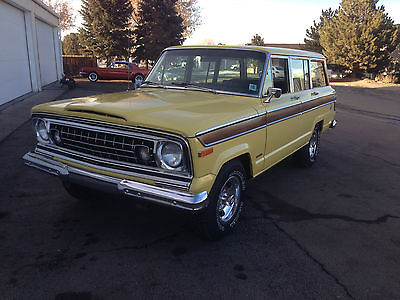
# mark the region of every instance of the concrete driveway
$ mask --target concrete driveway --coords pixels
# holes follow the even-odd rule
[[[161,298],[300,299],[400,299],[400,88],[382,89],[370,89],[338,86],[337,128],[322,136],[321,156],[317,164],[309,169],[297,169],[288,159],[249,183],[247,204],[238,230],[221,241],[207,242],[195,235],[191,228],[190,216],[167,208],[125,201],[107,201],[94,204],[81,203],[67,195],[57,178],[24,166],[21,156],[33,148],[34,140],[30,123],[25,123],[0,143],[0,268],[0,299],[157,299]],[[127,89],[127,82],[99,82],[94,84],[81,80],[77,89],[63,94],[60,98],[66,98]]]

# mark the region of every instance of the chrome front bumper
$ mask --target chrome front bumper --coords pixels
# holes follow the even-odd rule
[[[106,191],[112,193],[120,193],[125,195],[160,203],[188,210],[198,210],[202,208],[206,205],[208,195],[206,191],[195,194],[165,188],[130,180],[123,179],[109,176],[81,169],[56,161],[51,158],[44,155],[33,152],[28,152],[22,157],[27,165],[57,176],[64,180],[74,182],[95,189]]]

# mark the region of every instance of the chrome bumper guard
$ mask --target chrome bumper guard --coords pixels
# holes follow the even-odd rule
[[[335,120],[333,120],[330,125],[329,127],[331,128],[335,128],[337,124],[337,121]]]
[[[33,152],[28,152],[22,157],[27,165],[41,170],[54,175],[58,176],[64,180],[71,181],[90,187],[108,191],[112,193],[121,193],[125,195],[160,203],[188,210],[198,210],[202,208],[206,205],[206,200],[208,195],[206,191],[200,193],[194,194],[166,188],[151,185],[135,181],[118,178],[80,169],[54,160],[44,155]],[[92,181],[83,180],[79,180],[84,178]]]

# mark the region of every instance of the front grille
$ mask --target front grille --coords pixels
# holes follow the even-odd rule
[[[154,156],[154,141],[148,140],[142,138],[134,137],[111,133],[98,131],[90,129],[85,129],[68,125],[63,125],[51,123],[50,126],[50,134],[55,144],[60,147],[101,158],[122,162],[146,165],[156,167]],[[143,151],[149,154],[149,160],[142,160],[138,151]]]

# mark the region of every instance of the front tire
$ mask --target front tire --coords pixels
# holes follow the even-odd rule
[[[314,129],[313,133],[307,145],[300,149],[295,153],[295,158],[297,165],[301,166],[302,167],[311,167],[317,160],[319,156],[320,148],[320,137],[321,129],[319,125],[316,125]]]
[[[232,232],[237,225],[243,206],[245,197],[246,180],[245,171],[242,164],[237,160],[226,163],[221,170],[218,175],[212,188],[208,199],[209,203],[205,210],[200,213],[200,230],[205,237],[211,240],[216,240]]]
[[[94,82],[96,82],[98,79],[98,74],[95,72],[90,72],[88,75],[88,77],[89,81]]]

